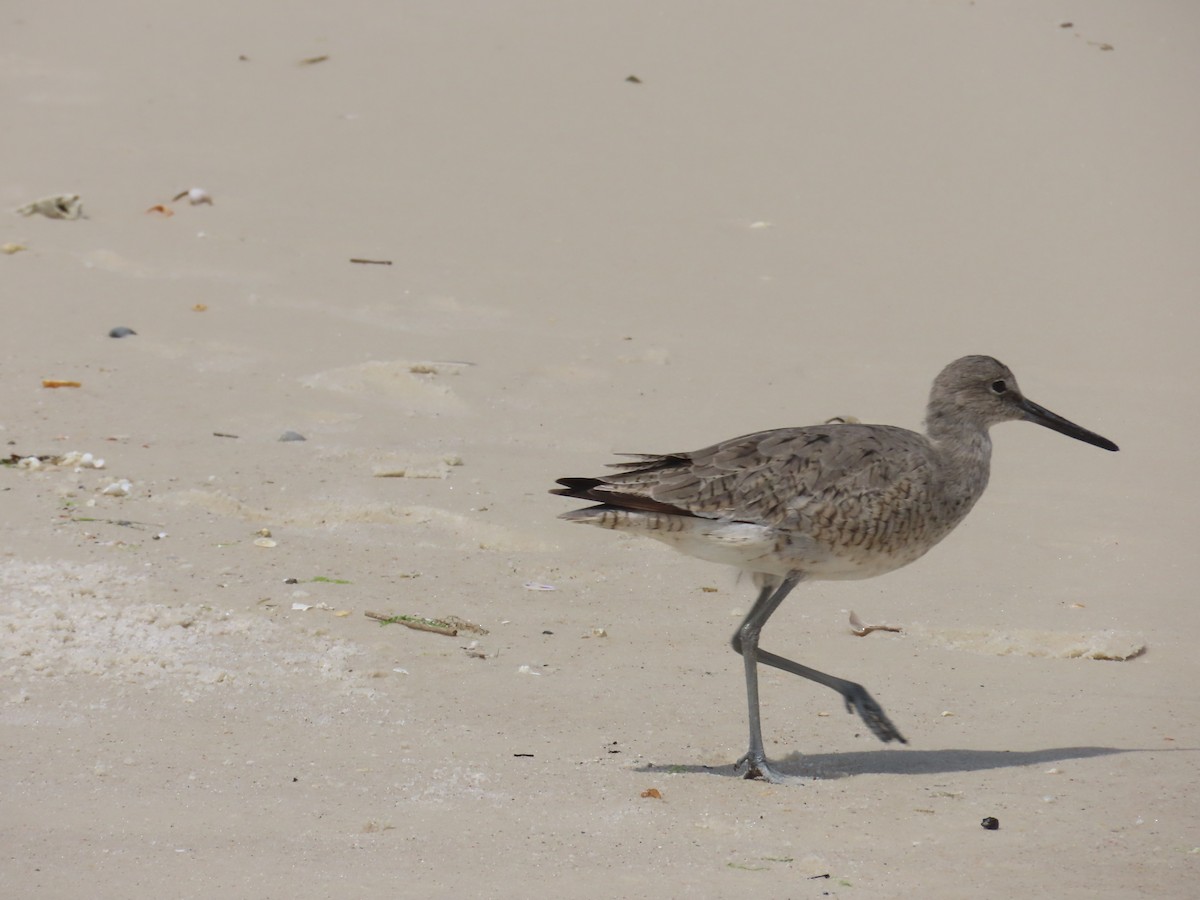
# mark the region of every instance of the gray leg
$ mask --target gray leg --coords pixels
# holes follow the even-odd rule
[[[826,674],[765,651],[757,650],[758,661],[830,687],[843,695],[847,712],[857,712],[874,735],[885,743],[896,740],[903,744],[907,742],[879,705],[861,685]]]
[[[786,777],[774,771],[767,760],[762,739],[758,691],[757,664],[761,662],[827,686],[842,694],[848,711],[857,711],[871,731],[885,743],[893,740],[906,741],[879,706],[861,685],[823,673],[774,654],[757,649],[762,627],[803,576],[798,572],[792,572],[777,584],[769,583],[763,587],[753,607],[741,624],[732,641],[733,649],[744,657],[749,719],[750,741],[748,753],[738,761],[736,768],[742,770],[745,778],[759,778],[776,783],[785,781]]]
[[[732,639],[733,648],[744,658],[749,724],[749,750],[734,766],[746,779],[759,778],[774,783],[786,782],[786,777],[772,769],[766,757],[762,736],[758,690],[757,663],[761,657],[757,648],[762,628],[790,591],[802,579],[800,573],[790,573],[780,584],[765,584],[754,604]]]

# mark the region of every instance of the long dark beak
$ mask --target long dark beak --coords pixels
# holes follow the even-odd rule
[[[1110,451],[1115,451],[1119,449],[1115,443],[1095,433],[1081,427],[1027,399],[1022,397],[1018,403],[1019,408],[1025,413],[1025,419],[1076,439]]]

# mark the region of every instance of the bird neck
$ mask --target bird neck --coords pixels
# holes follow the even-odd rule
[[[951,402],[932,398],[927,410],[924,424],[927,437],[934,444],[958,455],[965,454],[973,458],[980,458],[985,465],[990,458],[991,444],[987,426],[976,419],[968,416]]]
[[[962,495],[954,497],[954,506],[961,508],[961,516],[965,514],[982,494],[988,483],[992,445],[987,428],[974,423],[968,423],[957,417],[931,415],[926,422],[926,434],[938,457],[943,470],[943,482],[951,492]]]

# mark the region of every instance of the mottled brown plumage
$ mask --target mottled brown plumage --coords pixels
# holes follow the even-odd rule
[[[692,452],[635,455],[631,461],[612,464],[619,472],[600,477],[560,479],[556,493],[599,504],[562,515],[569,520],[654,537],[698,558],[734,565],[753,574],[760,598],[733,638],[734,647],[745,657],[751,726],[750,749],[743,761],[746,776],[782,780],[770,767],[763,752],[758,712],[756,662],[764,662],[835,688],[883,741],[905,740],[864,688],[757,649],[758,633],[776,607],[798,581],[865,578],[892,571],[924,555],[961,522],[987,487],[991,450],[990,425],[1023,418],[1112,451],[1117,445],[1036,405],[1022,395],[1010,370],[991,356],[967,356],[947,366],[934,381],[927,409],[925,435],[885,425],[834,424],[778,429],[741,436]]]

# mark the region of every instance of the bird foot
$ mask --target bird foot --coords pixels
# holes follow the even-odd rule
[[[893,724],[879,705],[861,685],[851,683],[849,690],[843,693],[847,712],[857,712],[872,733],[885,743],[895,740],[907,745],[907,741]]]
[[[748,780],[760,780],[774,784],[805,784],[813,779],[783,774],[771,766],[764,754],[751,751],[746,754],[735,763],[734,769],[735,773]]]

